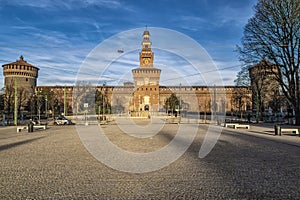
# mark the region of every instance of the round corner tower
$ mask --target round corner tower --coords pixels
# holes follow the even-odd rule
[[[264,58],[261,62],[249,68],[249,75],[251,80],[252,94],[252,102],[253,110],[258,110],[261,112],[265,111],[268,107],[271,107],[270,104],[274,99],[274,97],[280,95],[280,85],[276,78],[278,75],[279,71],[279,67],[272,63],[268,61]],[[260,100],[257,99],[260,98]]]
[[[5,78],[4,83],[5,88],[9,88],[13,86],[17,86],[17,88],[23,88],[29,92],[33,92],[33,89],[36,87],[37,83],[38,74],[39,68],[36,67],[30,64],[25,61],[23,56],[20,56],[20,59],[15,62],[14,62],[7,64],[2,65],[3,69],[3,74]]]

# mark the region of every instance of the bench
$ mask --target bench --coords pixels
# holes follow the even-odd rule
[[[233,127],[234,128],[238,125],[240,124],[237,123],[225,123],[225,127]]]
[[[27,130],[28,127],[26,126],[18,126],[17,129],[17,133],[22,131],[23,130]]]
[[[34,127],[33,125],[34,129],[42,129],[46,130],[47,126],[48,125],[34,125]]]
[[[239,124],[235,126],[235,129],[239,128],[243,128],[250,129],[250,126],[246,124]]]
[[[296,133],[294,134],[299,135],[299,130],[295,128],[281,128],[281,133],[285,132],[290,133]]]
[[[241,128],[245,128],[250,129],[250,125],[245,124],[231,123],[225,123],[225,127],[233,127],[234,129]]]

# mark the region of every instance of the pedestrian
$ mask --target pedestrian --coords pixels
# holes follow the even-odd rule
[[[250,123],[251,119],[251,114],[249,112],[247,117],[248,119],[248,123]]]

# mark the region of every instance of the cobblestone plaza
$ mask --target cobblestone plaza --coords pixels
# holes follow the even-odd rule
[[[110,168],[98,161],[85,149],[78,136],[75,126],[50,126],[47,130],[30,133],[24,132],[16,133],[16,127],[0,127],[0,155],[1,159],[0,166],[0,199],[300,199],[300,189],[299,185],[300,171],[299,162],[300,138],[292,135],[275,136],[271,134],[273,127],[258,127],[252,126],[250,130],[225,128],[213,150],[202,160],[198,156],[208,125],[200,124],[197,134],[192,144],[183,156],[168,166],[160,170],[148,173],[136,174],[121,172]],[[162,130],[156,135],[150,138],[135,138],[123,133],[116,124],[102,126],[107,137],[115,144],[128,151],[137,152],[146,152],[161,148],[170,142],[176,133],[177,124],[165,124]],[[147,123],[147,119],[143,119],[139,123]]]

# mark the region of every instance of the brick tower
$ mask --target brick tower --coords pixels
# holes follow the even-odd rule
[[[31,90],[36,87],[37,83],[38,73],[39,68],[36,67],[28,63],[24,60],[23,56],[20,56],[20,59],[15,62],[9,63],[10,64],[5,64],[1,67],[3,67],[3,74],[5,78],[4,82],[5,88],[9,87],[11,84],[15,84],[15,82],[18,86],[23,88],[27,90]]]
[[[139,67],[132,70],[133,77],[134,81],[135,91],[133,97],[133,105],[134,111],[159,111],[159,82],[160,78],[161,70],[154,67],[153,64],[154,58],[154,54],[151,49],[150,32],[146,29],[143,34],[142,49],[139,55],[140,63]]]
[[[15,62],[10,63],[2,65],[3,69],[3,74],[5,78],[4,81],[4,90],[7,100],[5,104],[6,109],[8,114],[11,114],[14,109],[14,98],[17,98],[17,106],[19,111],[24,110],[27,105],[29,100],[34,94],[37,83],[38,74],[39,68],[36,67],[28,63],[24,60],[23,56],[20,56],[20,59]],[[17,91],[17,93],[14,92]]]

